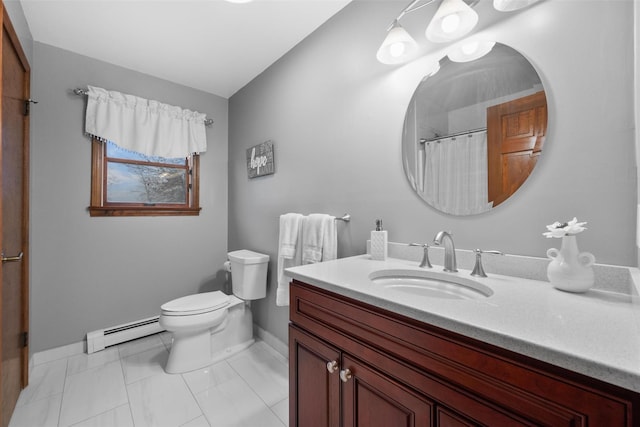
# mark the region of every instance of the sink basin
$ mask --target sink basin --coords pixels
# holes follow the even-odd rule
[[[450,299],[482,299],[490,296],[494,293],[491,288],[475,280],[450,273],[427,270],[393,269],[374,271],[368,278],[376,285],[381,286],[390,291],[402,293],[409,296]]]

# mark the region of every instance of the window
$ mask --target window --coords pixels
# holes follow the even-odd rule
[[[195,154],[185,158],[170,159],[146,155],[122,149],[113,143],[92,139],[92,166],[91,203],[89,209],[91,216],[138,216],[199,215],[199,156]]]

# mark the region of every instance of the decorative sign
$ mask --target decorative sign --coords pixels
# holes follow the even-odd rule
[[[247,169],[249,178],[253,178],[266,175],[273,174],[274,172],[274,156],[273,141],[266,141],[266,142],[247,149]]]

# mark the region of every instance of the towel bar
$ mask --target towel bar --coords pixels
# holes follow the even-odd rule
[[[346,223],[350,222],[351,218],[351,215],[349,214],[345,214],[341,217],[337,217],[334,219],[341,221],[348,222]]]

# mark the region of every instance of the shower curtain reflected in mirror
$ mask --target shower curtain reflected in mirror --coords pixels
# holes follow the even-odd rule
[[[487,140],[486,131],[481,131],[453,137],[444,138],[425,142],[419,151],[418,160],[418,172],[423,178],[418,184],[417,189],[424,199],[432,206],[446,213],[457,215],[465,215],[482,213],[491,209],[492,203],[488,202]]]

